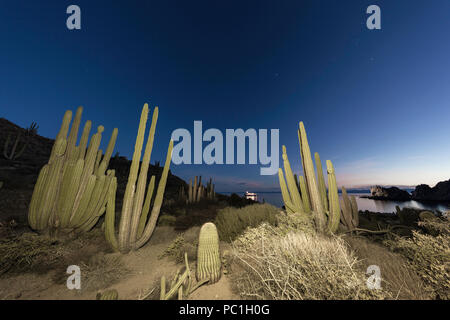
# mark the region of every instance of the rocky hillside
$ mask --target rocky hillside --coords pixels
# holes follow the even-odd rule
[[[0,118],[0,179],[3,183],[3,187],[0,190],[0,222],[12,218],[19,220],[26,220],[28,204],[30,203],[32,192],[40,170],[47,162],[54,142],[54,140],[44,137],[20,127],[4,118]],[[117,201],[116,205],[120,211],[124,191],[126,186],[131,161],[123,157],[113,157],[110,162],[110,168],[116,170],[116,175],[118,179]],[[165,195],[165,199],[176,199],[180,186],[186,184],[183,180],[169,172]],[[7,149],[7,155],[9,155],[16,138],[20,132],[21,138],[17,146],[16,150],[20,151],[26,142],[26,147],[21,156],[16,159],[7,159],[3,154],[6,141],[10,135],[10,142]],[[149,175],[155,175],[157,184],[162,172],[162,167],[150,165],[149,170]]]

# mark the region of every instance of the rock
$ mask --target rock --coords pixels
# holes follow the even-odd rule
[[[412,193],[412,199],[420,201],[435,201],[450,202],[450,180],[442,181],[436,184],[436,186],[432,188],[425,184],[418,185]]]
[[[369,197],[370,199],[379,200],[403,201],[406,201],[411,200],[411,196],[407,191],[399,189],[400,188],[394,187],[386,188],[379,186],[375,186],[370,188],[371,196]]]

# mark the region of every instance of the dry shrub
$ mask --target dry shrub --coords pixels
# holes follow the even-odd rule
[[[20,236],[4,240],[0,240],[0,275],[7,273],[31,272],[44,273],[50,270],[61,258],[60,247],[59,243],[33,233],[25,233]]]
[[[161,226],[174,226],[176,222],[176,218],[175,216],[167,215],[161,215],[158,220],[158,225]]]
[[[393,251],[400,253],[407,258],[410,264],[426,285],[428,290],[434,299],[450,299],[450,235],[446,234],[441,234],[435,237],[430,235],[426,235],[413,230],[413,236],[410,238],[399,238],[393,241],[385,241],[385,244],[390,247]]]
[[[403,256],[392,252],[387,248],[361,237],[346,237],[345,240],[356,255],[359,260],[358,266],[365,272],[370,265],[376,265],[380,267],[382,282],[381,286],[392,294],[392,298],[397,299],[419,300],[431,298],[426,291],[425,285],[421,279]]]
[[[450,226],[447,218],[434,217],[432,218],[428,218],[421,220],[423,221],[418,222],[418,226],[422,228],[424,231],[432,236],[444,235],[449,236],[450,234]]]
[[[249,229],[240,237],[233,242],[233,257],[232,278],[236,289],[240,292],[242,297],[261,299],[288,300],[333,299],[381,299],[386,297],[387,293],[383,290],[371,290],[367,288],[365,274],[357,268],[357,259],[347,247],[344,241],[338,237],[327,237],[313,233],[307,233],[299,231],[284,232],[280,233],[277,229],[267,224],[263,224],[256,228]]]
[[[99,254],[92,256],[88,263],[81,263],[80,267],[81,273],[81,286],[83,290],[93,291],[106,288],[120,280],[124,276],[130,272],[123,263],[119,254],[113,254],[107,255],[100,253]]]
[[[186,252],[190,261],[195,261],[197,257],[198,238],[200,229],[201,228],[197,226],[189,229],[175,238],[159,257],[159,258],[166,257],[170,257],[174,259],[178,263],[184,263],[184,253]]]
[[[231,241],[240,235],[249,227],[255,227],[264,222],[266,222],[272,225],[277,225],[277,216],[281,213],[279,209],[269,204],[252,204],[238,209],[233,207],[229,207],[219,210],[215,220],[215,223],[217,227],[220,239],[224,241]]]

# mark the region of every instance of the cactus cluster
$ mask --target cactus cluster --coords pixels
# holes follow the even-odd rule
[[[221,262],[219,248],[219,238],[216,226],[213,223],[209,222],[204,224],[201,228],[199,236],[197,256],[197,263],[196,276],[198,281],[209,278],[209,283],[213,283],[217,282],[220,278],[221,274]]]
[[[114,177],[108,197],[105,222],[105,235],[107,240],[115,250],[125,253],[138,249],[144,245],[150,238],[154,231],[162,203],[170,165],[173,147],[173,140],[170,141],[163,171],[154,198],[153,198],[155,186],[155,176],[152,176],[147,187],[147,181],[148,171],[154,139],[158,114],[158,107],[155,107],[144,153],[141,164],[141,156],[149,111],[148,104],[145,104],[142,111],[129,175],[123,200],[122,211],[118,232],[116,236],[114,221],[115,221],[115,201],[117,181]],[[152,209],[149,217],[150,208]]]
[[[187,196],[183,186],[180,187],[179,198],[187,203],[196,203],[205,198],[211,200],[215,199],[214,183],[213,185],[211,177],[205,188],[202,184],[202,176],[196,177],[194,178],[194,182],[192,182],[192,178],[189,182]]]
[[[187,298],[198,288],[209,281],[209,278],[204,279],[195,283],[190,269],[188,260],[187,253],[184,254],[185,262],[185,269],[183,273],[181,273],[181,269],[179,269],[173,278],[168,287],[165,276],[161,276],[160,300],[169,300],[177,294],[178,300],[182,300]]]
[[[83,108],[79,106],[69,133],[69,128],[72,118],[72,113],[69,109],[64,115],[61,127],[54,143],[48,163],[40,171],[33,193],[29,208],[28,221],[32,229],[54,236],[62,233],[83,232],[89,231],[97,222],[101,215],[105,212],[108,195],[115,181],[115,170],[107,170],[111,155],[114,148],[118,132],[117,127],[113,131],[104,156],[99,148],[104,127],[100,125],[88,144],[89,135],[91,128],[91,120],[85,123],[80,142],[76,146]]]
[[[286,147],[283,145],[282,152],[284,171],[280,168],[278,172],[281,191],[287,213],[297,213],[311,215],[315,223],[316,229],[321,232],[325,232],[336,233],[339,227],[341,221],[347,221],[341,215],[337,183],[334,168],[332,163],[329,159],[326,162],[328,181],[328,193],[326,186],[320,157],[318,153],[315,153],[315,163],[317,171],[317,176],[312,158],[304,124],[300,121],[298,132],[301,159],[304,175],[297,178],[293,173],[287,154]],[[348,200],[349,206],[344,208],[345,210],[349,209],[352,225],[358,222],[356,200],[352,201]],[[354,208],[356,208],[356,214],[353,213]],[[346,217],[347,211],[342,214]]]

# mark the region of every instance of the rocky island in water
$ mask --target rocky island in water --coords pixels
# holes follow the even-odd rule
[[[450,180],[442,181],[438,183],[434,187],[424,184],[419,185],[410,193],[397,187],[390,187],[374,186],[370,188],[370,196],[364,196],[367,198],[375,200],[403,201],[411,201],[409,200],[425,201],[450,202]]]

